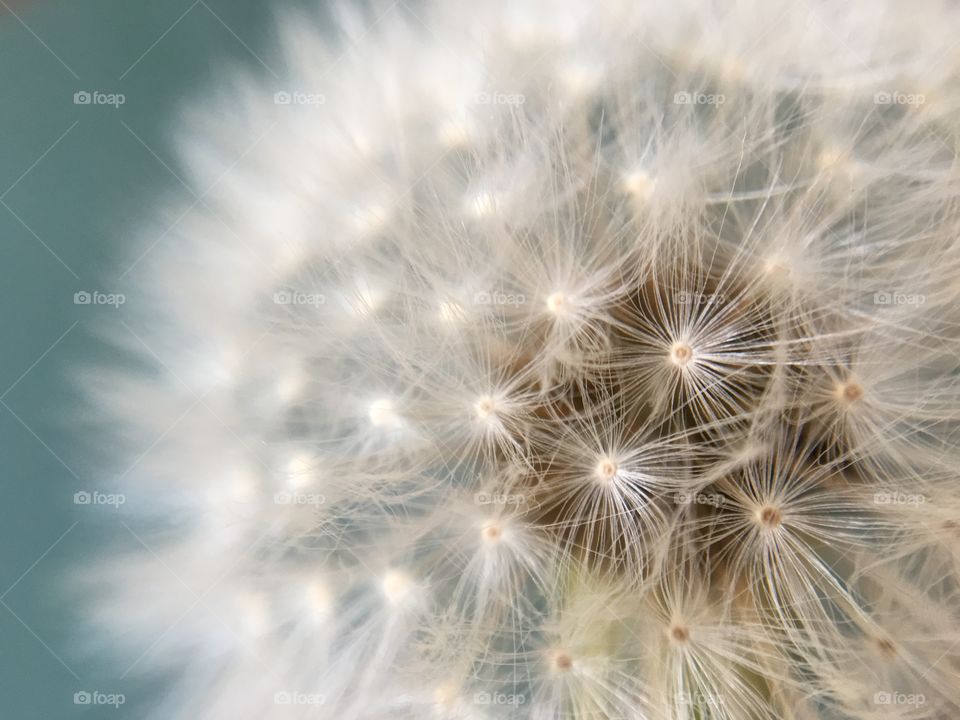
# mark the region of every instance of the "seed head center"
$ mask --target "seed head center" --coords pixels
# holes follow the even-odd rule
[[[856,402],[862,398],[864,394],[864,391],[861,385],[853,381],[847,381],[838,388],[838,395],[843,402],[850,405]]]
[[[551,666],[555,671],[562,672],[567,672],[572,668],[573,664],[572,656],[566,650],[557,650],[552,655],[550,660]]]
[[[598,463],[596,467],[596,475],[599,480],[607,482],[611,481],[616,475],[618,471],[618,464],[609,458],[603,458]]]
[[[757,521],[763,526],[770,529],[774,529],[778,527],[782,524],[782,515],[779,509],[769,504],[758,509],[755,515]]]
[[[502,528],[497,524],[491,523],[484,526],[481,531],[482,538],[488,543],[493,544],[499,541],[502,536]]]
[[[477,415],[480,419],[486,419],[495,413],[496,407],[494,399],[488,395],[487,395],[480,398],[475,404],[475,408]]]
[[[547,309],[552,313],[556,315],[563,314],[567,308],[567,298],[563,293],[558,291],[551,294],[547,297],[546,302]]]
[[[694,357],[693,349],[687,342],[677,342],[670,348],[670,358],[673,363],[680,367],[684,367],[688,365]]]

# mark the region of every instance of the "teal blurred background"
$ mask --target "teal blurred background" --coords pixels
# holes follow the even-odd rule
[[[112,361],[110,353],[96,338],[97,326],[122,318],[123,308],[74,304],[74,293],[85,291],[122,292],[122,275],[143,248],[144,239],[132,231],[139,217],[147,216],[157,197],[188,200],[189,194],[172,173],[183,174],[171,148],[179,110],[204,87],[215,84],[223,67],[242,65],[261,75],[277,55],[271,52],[275,12],[287,3],[258,0],[165,0],[160,4],[123,0],[0,0],[0,298],[3,304],[0,334],[0,456],[3,460],[0,535],[0,718],[140,718],[164,690],[163,681],[120,676],[136,658],[110,657],[82,639],[83,606],[66,592],[64,578],[92,564],[107,546],[133,550],[137,543],[113,508],[75,505],[74,492],[97,486],[97,457],[109,452],[109,440],[94,448],[76,415],[82,398],[73,376],[76,367]],[[74,692],[124,693],[125,702],[120,708],[74,704]],[[75,93],[123,94],[121,106],[75,103]]]

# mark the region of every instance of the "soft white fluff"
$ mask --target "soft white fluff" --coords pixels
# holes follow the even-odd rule
[[[132,350],[159,367],[155,377],[104,370],[93,394],[100,409],[124,428],[126,509],[153,513],[164,529],[151,531],[132,517],[149,549],[104,565],[98,611],[140,657],[135,670],[172,672],[177,679],[155,717],[194,720],[300,718],[621,718],[625,720],[944,719],[960,715],[960,456],[957,446],[960,412],[960,174],[957,169],[960,100],[957,8],[948,2],[620,1],[488,0],[385,5],[342,13],[334,31],[308,16],[287,17],[280,32],[287,65],[278,86],[241,76],[190,115],[181,137],[190,186],[207,192],[198,204],[157,209],[172,228],[158,243],[146,239],[135,273],[142,285]]]

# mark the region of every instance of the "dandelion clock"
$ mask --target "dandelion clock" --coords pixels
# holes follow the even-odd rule
[[[208,190],[188,207],[160,197],[142,220],[178,222],[139,262],[142,297],[123,347],[149,370],[101,370],[91,395],[98,414],[118,429],[112,453],[131,469],[121,483],[141,544],[98,565],[90,615],[139,658],[134,672],[168,682],[152,718],[178,719],[494,720],[949,720],[960,716],[960,58],[956,38],[960,9],[953,2],[756,2],[486,0],[341,6],[332,27],[309,12],[279,14],[280,81],[239,69],[175,122],[189,185]]]

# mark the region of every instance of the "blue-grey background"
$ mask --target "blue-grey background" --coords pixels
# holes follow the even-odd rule
[[[73,304],[74,293],[87,289],[111,291],[145,239],[131,230],[159,196],[189,198],[171,171],[181,174],[172,143],[178,112],[227,66],[241,64],[260,74],[277,54],[271,52],[275,14],[285,1],[249,0],[0,0],[0,331],[0,447],[2,494],[0,501],[0,718],[140,718],[164,689],[164,680],[120,675],[136,658],[113,658],[82,638],[84,606],[66,591],[64,578],[93,564],[106,545],[134,548],[136,541],[109,509],[74,505],[74,492],[97,486],[98,455],[109,454],[109,439],[84,434],[81,395],[73,376],[77,367],[113,360],[94,332],[113,310]],[[119,708],[74,705],[74,692],[93,690],[125,694],[125,704]],[[75,92],[123,93],[126,102],[120,107],[74,104]]]

